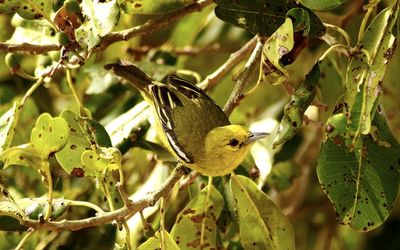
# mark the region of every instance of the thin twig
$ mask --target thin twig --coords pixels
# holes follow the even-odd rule
[[[238,106],[243,97],[243,92],[248,82],[249,77],[255,68],[260,59],[263,47],[262,41],[258,40],[256,46],[253,51],[251,55],[236,80],[236,84],[228,100],[223,109],[227,116],[229,116],[237,105]]]
[[[177,55],[181,55],[192,56],[205,53],[216,52],[234,52],[233,48],[227,48],[218,43],[216,43],[208,46],[202,47],[188,46],[180,48],[176,48],[171,46],[163,46],[161,50],[166,51]],[[132,47],[127,49],[127,53],[134,55],[139,55],[139,56],[147,54],[147,53],[153,49],[158,48],[157,46],[150,46],[146,45],[144,46],[136,47]]]
[[[184,174],[184,167],[180,166],[176,168],[159,190],[151,193],[139,200],[130,203],[128,207],[124,207],[114,211],[98,214],[97,216],[79,220],[46,221],[40,221],[36,220],[19,218],[20,223],[25,226],[38,230],[55,230],[57,231],[61,230],[66,231],[66,230],[75,231],[86,228],[96,226],[114,221],[121,221],[144,209],[144,208],[152,206],[162,197],[167,197],[170,193],[174,186]]]
[[[8,52],[27,52],[35,54],[42,54],[51,51],[57,51],[61,49],[61,46],[54,44],[41,45],[37,44],[21,43],[23,44],[12,44],[1,42],[0,43],[0,50],[4,50]]]
[[[257,41],[257,36],[253,38],[245,44],[242,48],[235,52],[231,54],[228,60],[223,64],[213,73],[206,77],[203,81],[198,84],[199,87],[205,90],[209,90],[210,89],[214,86],[231,70],[241,61],[249,55],[251,51],[255,48]]]
[[[136,36],[149,34],[159,29],[167,26],[177,21],[183,17],[196,11],[200,11],[214,2],[211,0],[201,0],[190,5],[178,10],[165,15],[158,19],[154,20],[152,19],[141,25],[125,30],[117,32],[113,32],[103,37],[102,40],[95,50],[103,50],[112,44],[121,41],[126,41]]]

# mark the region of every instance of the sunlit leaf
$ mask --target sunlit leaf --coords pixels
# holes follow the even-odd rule
[[[181,249],[208,249],[217,248],[216,222],[223,207],[223,198],[216,188],[212,186],[210,196],[207,205],[207,212],[205,215],[204,210],[207,191],[205,187],[197,196],[192,199],[178,215],[174,226],[171,231],[171,235],[174,240]],[[200,246],[200,235],[202,223],[205,223],[204,240],[204,245]]]
[[[64,147],[67,142],[69,134],[69,130],[67,122],[63,118],[59,117],[53,118],[47,113],[43,113],[45,114],[40,115],[31,133],[31,142],[33,147],[39,155],[41,159],[48,159],[49,155],[58,151]]]
[[[7,149],[0,154],[0,159],[3,163],[3,168],[5,168],[13,166],[18,166],[31,167],[35,169],[40,169],[41,167],[42,161],[39,156],[37,152],[32,146],[31,144],[24,144],[18,146],[12,147]]]
[[[288,80],[289,74],[285,68],[281,64],[280,60],[283,56],[287,54],[293,49],[294,43],[294,34],[292,22],[291,18],[286,18],[285,22],[271,35],[265,43],[263,47],[261,63],[261,68],[260,72],[261,76],[261,81],[266,83],[273,84],[279,84]]]
[[[195,0],[159,0],[155,1],[141,0],[136,0],[132,1],[128,0],[118,0],[118,3],[123,11],[129,14],[153,14],[164,13],[172,11],[183,7],[193,3]]]
[[[349,152],[344,143],[344,139],[341,135],[340,127],[343,127],[343,122],[344,117],[336,119],[329,124],[335,124],[333,132],[337,129],[340,129],[334,134],[330,134],[327,140],[322,146],[318,162],[317,171],[318,177],[322,187],[329,198],[335,207],[336,213],[342,223],[347,224],[356,231],[368,231],[377,227],[383,223],[389,215],[398,194],[400,171],[400,146],[392,134],[382,115],[377,113],[375,116],[370,134],[365,136],[361,136],[358,144]]]
[[[85,19],[83,23],[75,32],[76,39],[81,46],[90,50],[98,44],[103,36],[107,35],[111,32],[118,22],[120,14],[118,5],[116,0],[105,2],[86,0],[82,0],[82,10]]]
[[[18,102],[15,102],[12,108],[10,109],[0,117],[0,153],[9,147],[11,143],[10,139],[10,135],[13,131],[11,130],[15,129],[16,123],[15,124],[17,114],[16,114],[19,104]]]
[[[239,219],[241,242],[244,249],[295,249],[293,228],[286,217],[278,207],[269,199],[267,195],[258,189],[255,183],[246,177],[238,175],[233,175],[231,178],[231,187],[237,208]]]
[[[388,8],[377,15],[368,27],[365,32],[359,47],[363,49],[360,53],[352,57],[347,72],[346,83],[345,102],[349,107],[350,111],[348,124],[349,126],[349,134],[351,140],[350,144],[354,143],[357,138],[360,134],[366,135],[370,132],[372,119],[373,119],[382,90],[382,82],[389,62],[393,55],[395,47],[395,38],[392,34],[392,29],[395,24],[399,9],[398,4],[394,4],[393,8]]]
[[[145,242],[139,246],[138,246],[137,250],[146,250],[161,249],[161,239],[162,239],[160,234],[162,233],[164,238],[164,245],[166,249],[171,250],[179,250],[182,248],[179,248],[177,244],[172,238],[170,234],[166,231],[162,231],[161,233],[159,232],[158,231],[154,237],[152,237]]]
[[[31,0],[27,1],[17,0],[6,0],[0,2],[0,13],[16,12],[22,17],[28,19],[34,19],[49,18],[50,16],[52,5],[51,1],[41,0]]]

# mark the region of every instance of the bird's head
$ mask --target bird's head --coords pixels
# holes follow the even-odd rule
[[[251,144],[260,139],[265,137],[268,133],[260,133],[250,132],[248,128],[238,125],[228,125],[226,126],[218,127],[213,129],[207,134],[205,142],[205,147],[206,155],[211,158],[209,160],[213,161],[223,162],[224,168],[224,172],[217,175],[222,175],[227,174],[239,165],[244,159]],[[220,168],[219,171],[223,171]]]

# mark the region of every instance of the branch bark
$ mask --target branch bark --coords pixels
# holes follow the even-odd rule
[[[25,43],[19,44],[10,44],[2,42],[0,42],[0,50],[4,50],[8,52],[27,52],[36,54],[40,54],[45,53],[51,51],[56,51],[61,49],[60,45],[54,44],[42,45]]]

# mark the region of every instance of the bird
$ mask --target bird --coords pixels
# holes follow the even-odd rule
[[[251,145],[256,141],[265,137],[269,133],[257,132],[252,132],[245,126],[231,124],[225,113],[206,93],[196,86],[174,74],[168,74],[166,84],[154,80],[129,61],[121,60],[117,62],[105,65],[105,69],[128,81],[137,88],[143,97],[150,105],[155,122],[154,126],[161,141],[177,160],[181,164],[206,176],[223,176],[232,172],[244,159]]]

